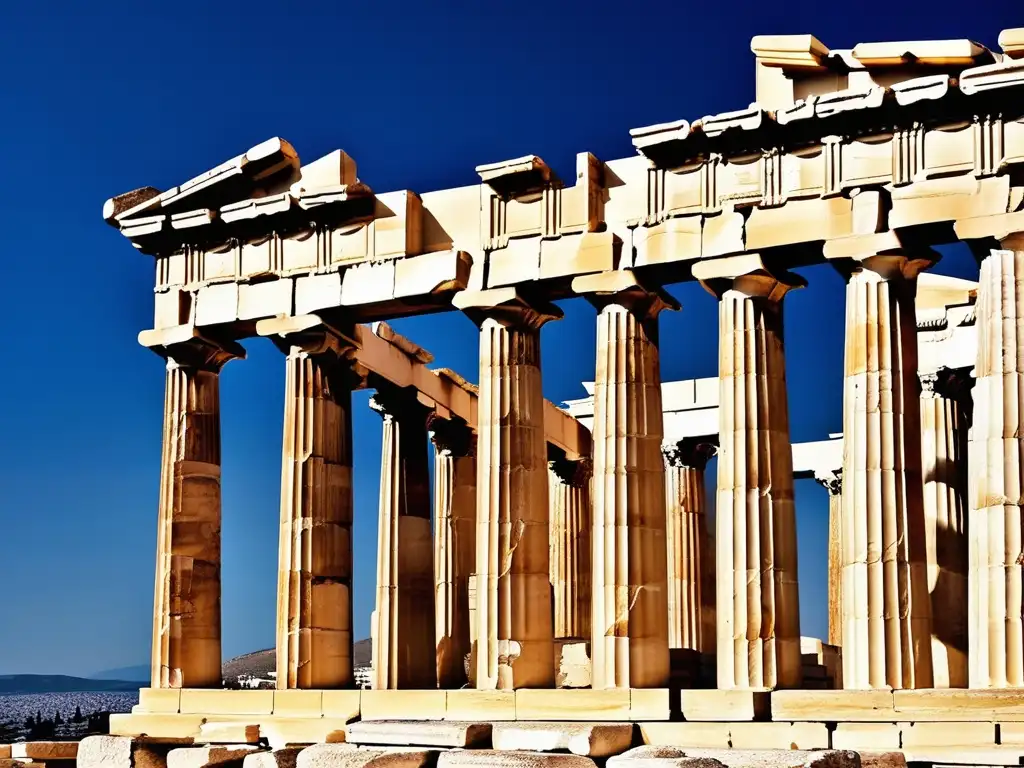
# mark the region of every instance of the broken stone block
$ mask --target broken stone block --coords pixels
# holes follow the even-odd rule
[[[15,759],[43,761],[66,760],[75,760],[78,753],[79,742],[63,742],[36,741],[19,743],[11,745],[11,757]]]
[[[556,677],[555,688],[590,688],[592,680],[592,667],[588,645],[585,641],[574,639],[556,639],[554,644]]]
[[[665,746],[645,745],[630,750],[620,755],[610,758],[606,764],[607,768],[727,768],[722,762],[712,758],[689,757],[685,750]]]
[[[881,752],[870,752],[860,751],[861,764],[861,768],[907,768],[907,763],[905,755],[901,752],[897,751]]]
[[[243,761],[246,756],[261,749],[252,745],[219,745],[217,746],[187,747],[172,749],[167,756],[167,768],[208,768],[212,766],[222,766],[226,768],[242,768]]]
[[[243,760],[243,768],[296,768],[297,755],[302,751],[303,747],[290,747],[286,748],[248,754]]]
[[[78,746],[77,765],[81,768],[166,768],[168,755],[171,750],[191,743],[191,739],[158,739],[103,735],[85,737]]]
[[[596,768],[596,764],[591,758],[575,755],[521,751],[475,750],[444,752],[438,757],[437,768],[466,768],[470,767],[505,768]]]
[[[492,724],[454,721],[393,721],[381,720],[352,723],[346,728],[346,741],[351,744],[360,745],[392,745],[446,747],[464,748],[490,746]]]
[[[4,744],[0,744],[0,759],[11,759],[11,746]]]
[[[545,752],[567,750],[575,754],[590,757],[607,757],[626,751],[632,744],[634,728],[631,723],[574,723],[552,722],[495,723],[492,730],[492,742],[495,750],[512,750]]]
[[[299,754],[296,764],[297,768],[425,768],[433,763],[437,753],[430,751],[392,751],[384,749],[361,748],[351,744],[317,744],[302,750]]]
[[[658,746],[641,746],[608,760],[606,768],[849,768],[861,768],[859,755],[854,752],[830,750],[811,751],[806,750],[684,749]]]

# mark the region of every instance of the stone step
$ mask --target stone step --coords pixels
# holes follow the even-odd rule
[[[357,745],[388,745],[459,748],[488,747],[491,742],[492,725],[487,723],[448,721],[376,720],[352,723],[346,727],[346,742]]]
[[[461,751],[455,750],[439,754],[436,768],[592,768],[596,768],[596,764],[591,758],[572,754],[558,754],[524,751],[472,750]]]
[[[492,742],[495,750],[511,750],[545,752],[567,750],[578,755],[593,757],[608,757],[625,751],[633,745],[634,725],[626,723],[576,723],[554,722],[522,722],[518,723],[495,723],[492,732]]]
[[[247,755],[243,761],[243,768],[295,768],[298,755],[305,747],[289,747],[270,751],[257,752]]]
[[[607,768],[830,768],[860,768],[860,758],[856,752],[831,750],[743,749],[684,749],[660,746],[641,746],[609,759],[606,764]]]
[[[257,746],[246,744],[234,745],[199,746],[175,748],[169,751],[167,755],[167,768],[207,768],[213,766],[223,766],[223,768],[242,768],[243,761],[246,756],[263,749]]]
[[[302,750],[297,757],[296,768],[426,768],[433,765],[437,757],[437,752],[429,750],[417,751],[400,751],[392,749],[377,749],[360,747],[350,744],[317,744]]]

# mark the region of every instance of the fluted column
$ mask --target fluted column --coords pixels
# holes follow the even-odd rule
[[[236,343],[218,343],[198,338],[166,347],[163,352],[167,360],[153,624],[152,647],[152,688],[218,688],[222,686],[221,663],[221,464],[219,371],[228,360],[245,357],[245,351]]]
[[[700,576],[701,590],[701,644],[700,651],[704,654],[716,654],[717,650],[717,554],[715,528],[705,520],[702,532],[701,548],[701,558],[702,568]]]
[[[838,646],[842,644],[842,473],[839,468],[833,471],[815,472],[815,480],[827,490],[829,498],[827,579],[828,605],[828,644]]]
[[[1024,234],[1014,234],[1002,240],[1000,250],[991,250],[981,259],[977,306],[978,357],[975,369],[974,408],[969,454],[969,644],[970,686],[980,688],[1024,687],[1024,604],[1022,578],[1024,563],[1024,520],[1022,488],[1024,473],[1024,430],[1021,425],[1024,393],[1024,294],[1020,288],[1024,278]]]
[[[377,582],[373,668],[375,689],[424,689],[437,687],[434,618],[431,512],[427,458],[427,413],[412,393],[387,387],[381,389],[371,398],[370,407],[382,416],[383,428],[378,535]]]
[[[591,652],[594,688],[649,688],[666,686],[670,677],[667,613],[667,558],[664,466],[661,451],[663,424],[657,318],[661,310],[679,305],[665,293],[643,287],[628,270],[574,279],[573,290],[586,296],[597,308],[597,334],[593,436],[593,607]]]
[[[933,688],[965,688],[968,682],[968,658],[967,619],[968,613],[967,475],[967,438],[970,416],[970,387],[974,384],[969,370],[954,371],[944,368],[937,372],[921,375],[921,397],[923,501],[927,564],[927,583],[930,597]]]
[[[550,688],[554,686],[554,654],[549,565],[548,473],[543,415],[544,403],[541,386],[540,326],[562,315],[554,305],[530,304],[512,288],[459,293],[452,302],[480,326],[480,378],[478,404],[475,682],[478,689]]]
[[[352,348],[324,327],[275,340],[287,356],[282,464],[277,627],[277,688],[312,689],[346,687],[353,683],[352,632],[352,531],[353,510],[351,392],[354,381],[345,358]]]
[[[589,460],[572,460],[562,457],[549,463],[550,470],[549,481],[551,529],[550,544],[550,578],[553,589],[554,638],[590,638],[592,605],[591,592],[591,505],[590,494],[591,468]]]
[[[467,682],[465,660],[470,651],[469,577],[474,572],[476,551],[476,474],[475,437],[465,423],[434,418],[429,422],[431,435],[435,448],[434,471],[434,505],[435,647],[438,687],[447,689],[460,688]]]
[[[898,253],[866,257],[848,278],[847,303],[843,440],[842,546],[843,676],[845,688],[918,688],[931,686],[930,611],[927,590],[921,468],[921,431],[915,310],[916,274],[931,261]]]
[[[707,523],[706,514],[705,467],[717,448],[709,442],[687,439],[663,446],[665,464],[667,511],[666,537],[667,541],[668,613],[669,647],[675,649],[689,649],[701,651],[704,646],[703,634],[704,624],[702,613],[704,570],[710,565],[704,561]]]
[[[716,525],[718,583],[717,588],[718,688],[797,688],[802,680],[795,515],[783,337],[783,298],[788,291],[805,283],[797,275],[770,275],[757,256],[745,256],[695,267],[693,272],[719,300],[720,446],[719,450]]]

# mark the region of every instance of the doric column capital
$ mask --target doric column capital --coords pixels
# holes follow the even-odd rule
[[[590,458],[574,460],[561,456],[549,461],[549,468],[563,484],[575,487],[582,487],[587,483],[592,475],[592,463]]]
[[[940,397],[966,404],[970,403],[970,394],[975,382],[970,368],[964,368],[952,369],[944,367],[934,372],[919,374],[922,396],[929,397]]]
[[[1024,210],[965,219],[956,222],[954,226],[955,233],[960,240],[968,243],[976,259],[979,263],[990,255],[995,250],[1024,251]]]
[[[621,306],[642,319],[653,319],[664,309],[676,310],[680,309],[679,303],[661,287],[639,281],[631,270],[619,270],[574,278],[572,282],[572,292],[583,296],[600,311],[611,304]]]
[[[830,496],[834,496],[841,495],[842,489],[842,467],[829,470],[815,470],[814,479],[828,491]]]
[[[528,297],[516,287],[508,287],[473,291],[469,290],[459,292],[453,297],[452,305],[461,310],[477,325],[482,325],[485,320],[492,319],[507,327],[523,330],[538,330],[549,321],[563,318],[563,311],[547,300],[537,297]]]
[[[666,464],[671,467],[681,468],[685,467],[703,471],[709,461],[717,452],[718,448],[713,438],[688,438],[673,442],[667,442],[662,445],[662,451]]]
[[[167,360],[169,366],[219,373],[222,367],[231,360],[246,358],[246,351],[237,341],[215,338],[205,334],[193,326],[177,326],[172,328],[151,330],[141,332],[138,337],[140,343]]]
[[[286,355],[297,347],[303,354],[334,357],[339,360],[348,359],[353,356],[357,346],[351,329],[343,329],[334,324],[326,322],[321,316],[313,314],[299,316],[274,318],[257,321],[256,330],[259,335],[270,339]]]
[[[425,424],[430,412],[418,399],[416,389],[403,388],[381,384],[369,401],[369,407],[386,419],[398,419],[415,418],[422,419]]]
[[[878,280],[915,279],[919,273],[931,267],[940,260],[941,255],[926,243],[907,235],[892,231],[850,236],[827,241],[823,249],[824,255],[847,281],[854,274],[863,273],[868,277]]]
[[[465,457],[475,455],[475,435],[464,420],[456,418],[442,418],[432,411],[428,413],[426,425],[431,439],[439,453],[445,454],[453,457]]]
[[[766,267],[760,254],[756,253],[747,253],[742,255],[698,261],[692,266],[692,274],[710,294],[721,300],[727,292],[734,291],[749,297],[779,302],[790,290],[807,286],[806,280],[797,274],[782,270],[774,269],[770,270]]]

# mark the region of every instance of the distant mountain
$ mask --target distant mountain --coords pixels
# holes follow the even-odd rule
[[[87,676],[88,679],[99,680],[115,680],[138,681],[142,682],[149,681],[151,674],[150,666],[146,664],[129,666],[100,671]]]
[[[22,674],[18,675],[0,675],[0,694],[66,693],[71,692],[104,692],[137,691],[141,685],[136,681],[114,680],[108,679],[102,680],[59,675],[45,675]]]
[[[232,680],[243,675],[266,679],[270,673],[276,671],[276,649],[268,649],[242,655],[225,661],[221,672],[225,680]],[[370,666],[372,655],[372,647],[370,638],[354,642],[353,651],[353,663],[356,668]]]

